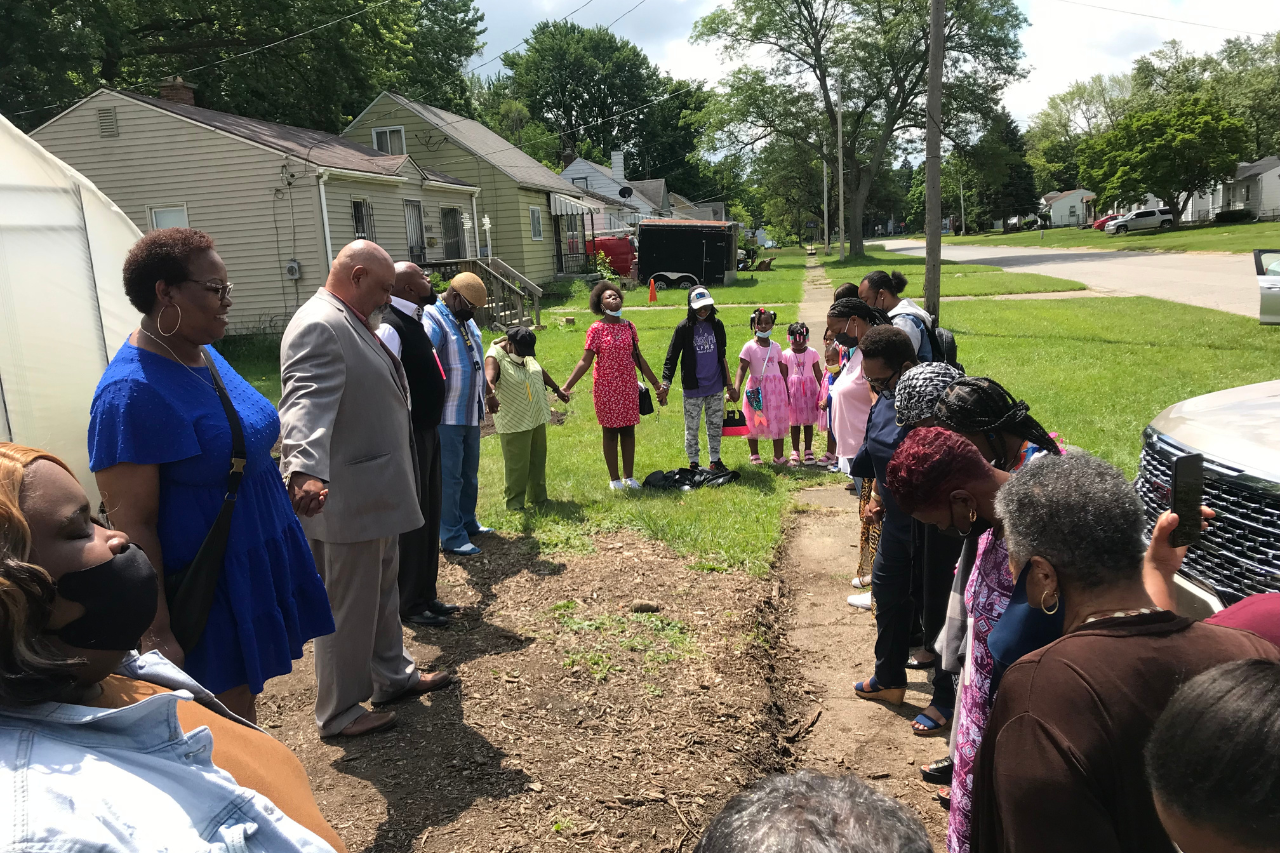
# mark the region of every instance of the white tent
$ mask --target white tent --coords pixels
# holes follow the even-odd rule
[[[92,394],[111,357],[138,322],[139,316],[126,299],[121,282],[124,257],[141,234],[125,214],[87,180],[0,116],[0,439],[48,450],[63,458],[81,480],[96,510],[97,490],[89,470],[87,431]]]

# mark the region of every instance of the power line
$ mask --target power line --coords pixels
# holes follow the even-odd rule
[[[178,72],[171,76],[187,74],[229,62],[268,49],[328,27],[389,4],[396,0],[382,0],[377,3],[307,30],[238,54]],[[53,104],[42,107],[30,109],[14,113],[15,116],[56,108],[65,104]],[[164,81],[164,77],[134,85],[153,85]]]
[[[648,0],[640,0],[637,3],[621,15],[616,18],[604,28],[609,29],[620,20],[628,15],[645,2]]]
[[[1123,14],[1150,19],[1240,34],[1267,38],[1267,34],[1208,24],[1166,17],[1120,8],[1096,5],[1075,0],[1056,0],[1056,2],[1098,10]]]
[[[508,49],[497,54],[489,60],[471,69],[467,73],[471,74],[499,59],[503,56],[518,48],[522,45],[529,45],[529,37],[526,37],[519,43]],[[573,15],[595,0],[587,0],[583,4],[573,10],[556,22],[565,22]]]

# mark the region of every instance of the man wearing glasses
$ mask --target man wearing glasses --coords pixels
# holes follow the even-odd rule
[[[487,290],[482,280],[473,273],[463,272],[453,278],[448,288],[436,303],[425,308],[422,321],[444,369],[446,391],[439,433],[443,501],[439,534],[441,549],[446,553],[461,556],[479,555],[482,550],[470,541],[473,536],[493,531],[481,526],[476,517],[480,439],[480,425],[485,416],[483,354],[480,330],[474,320],[475,311],[487,304]]]

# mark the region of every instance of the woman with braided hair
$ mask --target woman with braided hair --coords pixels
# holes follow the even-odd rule
[[[971,441],[989,462],[1002,471],[1014,471],[1037,452],[1042,451],[1058,455],[1061,451],[1053,437],[1029,414],[1029,406],[1023,401],[1016,400],[1004,387],[994,380],[986,377],[961,377],[949,386],[936,405],[934,415],[937,424],[960,434]]]

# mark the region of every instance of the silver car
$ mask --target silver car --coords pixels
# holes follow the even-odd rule
[[[1133,231],[1171,228],[1173,224],[1173,218],[1170,208],[1163,207],[1158,209],[1137,210],[1109,222],[1104,227],[1104,232],[1112,236]]]
[[[1255,267],[1260,289],[1260,323],[1268,325],[1280,325],[1280,250],[1254,250]]]
[[[1159,514],[1170,508],[1172,459],[1189,452],[1204,455],[1204,503],[1218,514],[1198,544],[1191,546],[1178,579],[1181,612],[1205,615],[1255,593],[1280,592],[1280,379],[1221,391],[1183,401],[1166,409],[1147,426],[1136,487],[1147,509],[1148,532]]]

